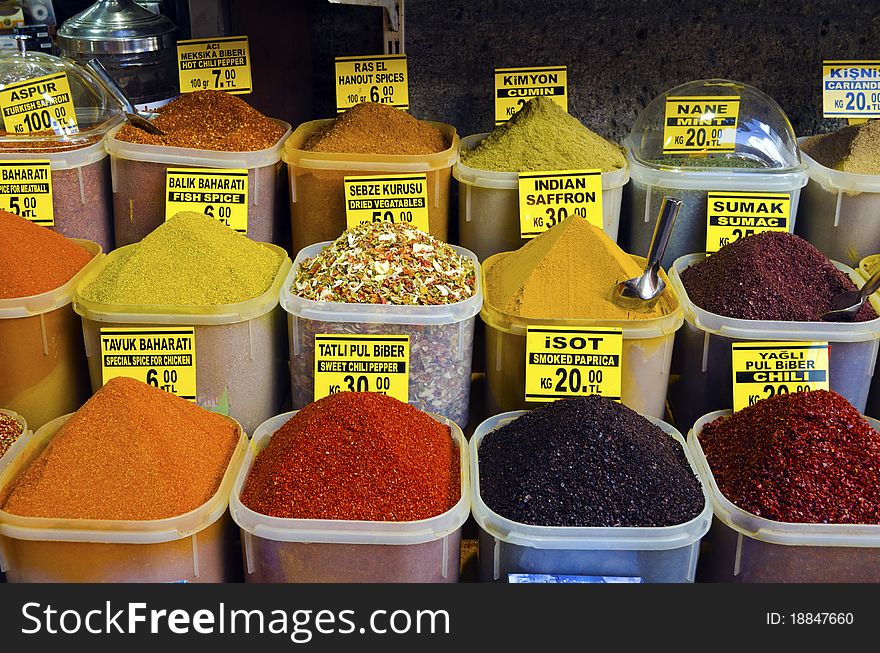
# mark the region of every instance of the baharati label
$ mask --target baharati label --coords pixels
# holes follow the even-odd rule
[[[77,118],[68,79],[65,72],[52,74],[6,85],[0,92],[0,110],[2,114],[4,129],[12,133],[26,133],[50,130],[58,134],[74,133],[78,131]]]
[[[822,89],[823,117],[830,118],[848,118],[858,120],[880,117],[880,60],[825,60],[822,67],[823,83]]]
[[[0,160],[0,209],[20,216],[46,227],[54,226],[54,215],[50,160]]]
[[[829,388],[829,346],[827,342],[767,342],[747,341],[732,344],[733,396],[733,410],[737,411],[773,395]]]
[[[408,402],[410,342],[408,335],[375,335],[315,334],[314,401],[334,393],[348,391],[377,392],[391,396],[403,402]]]
[[[549,97],[567,111],[568,107],[567,82],[567,66],[549,66],[547,67],[507,68],[496,68],[494,72],[494,112],[496,125],[504,123],[525,105],[530,100],[536,97]]]
[[[165,219],[167,220],[180,211],[195,211],[214,218],[242,234],[247,234],[248,224],[248,169],[222,169],[168,168],[166,172],[166,188]]]
[[[335,64],[336,99],[337,112],[341,113],[355,105],[365,102],[381,103],[405,110],[409,109],[407,55],[378,55],[358,57],[336,57]]]
[[[577,170],[527,173],[519,173],[519,185],[520,229],[522,238],[532,238],[553,227],[570,215],[578,215],[599,228],[603,228],[602,181],[601,170]]]
[[[234,94],[246,94],[252,92],[251,62],[248,36],[234,36],[178,41],[177,47],[179,82],[180,93],[186,93],[201,90],[219,90]]]
[[[722,247],[748,236],[768,231],[788,232],[790,224],[791,198],[788,193],[729,192],[713,191],[708,193],[707,202],[707,229],[706,252],[710,254],[716,252]]]
[[[666,98],[665,109],[663,154],[689,154],[693,153],[735,151],[735,146],[740,100],[739,96],[671,96]]]
[[[429,220],[427,182],[426,172],[415,174],[344,177],[344,184],[346,219],[348,229],[361,224],[384,221],[412,226],[426,233],[429,232]]]

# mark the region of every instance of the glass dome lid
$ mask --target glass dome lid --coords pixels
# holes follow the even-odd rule
[[[658,168],[751,168],[765,170],[791,170],[803,167],[794,131],[785,113],[771,97],[750,85],[725,79],[693,80],[668,90],[651,101],[639,115],[624,144],[633,160],[642,165]]]

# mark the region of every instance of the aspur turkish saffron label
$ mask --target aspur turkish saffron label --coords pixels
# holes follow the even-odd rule
[[[102,383],[106,383],[112,378],[127,377],[136,379],[191,401],[196,400],[196,362],[195,329],[191,327],[137,327],[133,328],[100,328]]]
[[[706,252],[710,254],[716,252],[722,247],[745,237],[767,231],[788,232],[790,223],[791,199],[789,193],[727,192],[709,192],[707,206],[707,227]]]
[[[537,326],[528,326],[526,336],[525,401],[544,402],[575,396],[599,395],[616,400],[621,399],[621,368],[623,343],[622,328],[580,328]]]
[[[335,393],[350,391],[363,392],[376,392],[389,395],[407,404],[409,398],[410,342],[408,335],[375,335],[315,334],[314,401]]]
[[[336,100],[337,112],[341,113],[357,104],[365,102],[382,103],[405,110],[409,108],[407,60],[406,55],[377,55],[379,56],[337,57],[335,61]]]
[[[663,143],[663,154],[687,154],[705,152],[735,151],[737,125],[740,100],[740,96],[671,96],[666,98]]]
[[[180,93],[186,93],[201,90],[219,90],[234,94],[246,94],[252,92],[251,63],[248,36],[233,36],[177,41],[179,85]]]
[[[766,342],[748,341],[732,344],[733,396],[733,410],[737,411],[776,394],[781,394],[812,390],[829,389],[829,347],[827,342]]]
[[[166,172],[166,188],[165,219],[167,220],[180,211],[194,211],[214,218],[242,234],[247,234],[248,224],[248,169],[221,169],[169,168]]]
[[[525,105],[532,98],[543,96],[550,97],[565,110],[568,111],[567,94],[567,66],[562,66],[548,67],[518,68],[496,68],[494,73],[495,109],[495,125],[504,123]]]
[[[864,119],[880,117],[880,60],[825,60],[823,64],[823,86],[822,90],[823,106],[823,117]]]
[[[0,109],[2,113],[4,128],[7,132],[18,133],[25,133],[50,130],[58,134],[74,133],[78,131],[77,118],[66,73],[56,73],[6,85],[0,92]]]
[[[429,229],[427,182],[426,173],[379,176],[356,176],[344,178],[344,186],[347,227],[350,228],[362,224],[382,221],[408,225],[427,233]]]
[[[13,213],[43,226],[49,227],[54,226],[54,214],[50,165],[50,160],[8,160],[0,162],[0,209]]]
[[[577,215],[586,219],[598,228],[603,229],[602,183],[601,170],[564,171],[519,173],[519,198],[521,233],[522,238],[532,238],[553,227],[570,215]]]

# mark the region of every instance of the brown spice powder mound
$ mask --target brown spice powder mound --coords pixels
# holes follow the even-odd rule
[[[404,111],[378,103],[361,103],[351,108],[324,128],[315,132],[303,146],[303,150],[320,152],[401,155],[418,155],[442,152],[451,146],[437,128],[413,117]]]
[[[802,150],[821,165],[848,173],[875,175],[880,174],[880,121],[870,121],[864,124],[848,126],[832,133],[813,136],[805,140],[801,146]]]

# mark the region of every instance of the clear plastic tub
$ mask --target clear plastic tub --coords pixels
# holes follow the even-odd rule
[[[108,255],[102,264],[90,270],[77,284],[73,307],[82,318],[82,331],[92,390],[97,391],[102,385],[100,334],[102,328],[171,326],[176,325],[195,327],[197,404],[205,408],[231,416],[239,422],[247,433],[251,433],[261,422],[282,410],[287,390],[287,357],[284,342],[283,314],[278,308],[278,297],[281,285],[290,268],[290,261],[283,249],[273,245],[266,245],[283,258],[272,286],[262,295],[241,303],[215,306],[183,306],[103,304],[83,298],[82,290],[98,276],[103,269],[125,253],[130,246],[121,248]]]
[[[459,183],[459,241],[461,245],[475,252],[481,261],[496,253],[518,249],[529,241],[521,237],[518,183],[519,173],[489,171],[469,167],[460,162],[460,158],[453,168],[453,175]],[[603,231],[613,240],[617,241],[623,187],[629,179],[629,172],[627,168],[602,174]],[[472,149],[489,134],[483,133],[466,137],[461,140],[459,152]]]
[[[806,166],[800,160],[795,134],[786,115],[774,100],[754,87],[730,80],[697,80],[673,88],[654,99],[640,114],[625,142],[631,179],[625,198],[619,243],[625,251],[643,255],[647,252],[663,196],[670,195],[682,199],[682,205],[661,266],[668,270],[680,256],[706,251],[707,197],[710,191],[730,191],[787,193],[792,201],[788,228],[793,229],[801,190],[807,182]],[[666,98],[670,96],[737,96],[741,97],[734,152],[717,152],[710,157],[732,160],[730,167],[719,166],[707,167],[684,166],[673,161],[664,165],[663,146]],[[733,167],[749,161],[761,167],[746,168]]]
[[[688,435],[688,447],[700,475],[705,481],[714,514],[712,527],[705,539],[700,563],[699,576],[700,581],[719,582],[880,583],[880,525],[805,524],[780,522],[759,517],[736,506],[721,493],[698,439],[702,426],[731,411],[717,411],[701,417]],[[880,422],[868,419],[875,430],[880,430]]]
[[[470,498],[467,443],[460,429],[454,422],[437,415],[432,416],[448,426],[460,452],[461,486],[459,501],[449,510],[432,518],[411,522],[384,522],[280,518],[267,516],[249,509],[241,503],[240,495],[256,455],[268,444],[275,432],[294,415],[294,411],[267,420],[255,432],[230,496],[230,514],[241,530],[246,582],[318,582],[325,583],[376,582],[414,582],[455,583],[459,580],[461,528],[470,513]]]
[[[67,283],[55,290],[25,298],[0,299],[0,404],[22,415],[34,430],[55,418],[78,409],[90,395],[81,325],[71,305],[77,283],[99,265],[103,256],[100,246],[90,241],[73,239],[95,256]]]
[[[703,259],[704,255],[697,254],[682,257],[674,263],[669,278],[684,308],[685,325],[677,334],[673,364],[674,377],[669,389],[669,395],[676,424],[687,429],[701,416],[711,411],[732,407],[732,343],[747,341],[828,341],[830,346],[829,357],[829,387],[843,396],[860,411],[864,412],[877,357],[880,334],[880,318],[867,322],[844,323],[808,322],[783,322],[733,319],[708,312],[693,304],[681,280],[682,271]],[[865,283],[861,276],[845,265],[834,263],[860,287]],[[880,301],[875,294],[869,301],[880,315]]]
[[[456,252],[474,262],[477,284],[475,294],[466,300],[450,305],[408,306],[322,302],[300,298],[290,292],[296,272],[304,259],[315,257],[330,243],[326,242],[309,246],[300,251],[281,291],[280,303],[288,313],[292,407],[298,410],[314,400],[315,334],[355,334],[410,335],[410,364],[409,403],[420,410],[439,414],[452,420],[463,428],[468,424],[474,327],[476,316],[483,302],[483,286],[479,264],[474,254],[463,248],[452,246]]]
[[[693,582],[701,540],[710,527],[712,510],[705,487],[703,491],[706,498],[703,511],[694,519],[679,525],[664,527],[549,527],[524,524],[503,517],[488,507],[481,498],[478,452],[483,438],[490,432],[527,413],[527,411],[513,411],[497,415],[481,423],[470,440],[470,459],[471,483],[473,493],[472,512],[480,530],[479,539],[480,581],[506,581],[509,573],[550,574],[569,574],[595,576],[637,577],[646,582],[665,583]],[[647,417],[650,421],[672,437],[682,448],[695,475],[700,475],[680,433],[670,425],[658,419]]]
[[[247,436],[239,427],[239,440],[217,492],[206,503],[192,511],[173,518],[139,521],[64,519],[24,517],[0,510],[0,570],[5,571],[8,582],[222,582],[236,579],[240,574],[235,554],[234,528],[227,511],[229,493],[247,449]],[[50,443],[55,434],[71,415],[66,415],[47,424],[36,433],[10,463],[0,470],[0,490],[5,489]]]
[[[283,159],[288,165],[293,252],[319,242],[336,239],[346,228],[346,220],[343,177],[426,172],[427,177],[429,234],[447,243],[450,212],[450,171],[458,156],[459,139],[454,126],[426,121],[440,130],[450,145],[448,149],[438,153],[422,155],[390,155],[314,152],[300,149],[314,132],[333,121],[326,119],[303,123],[293,133],[284,146]]]
[[[283,210],[281,152],[283,144],[290,132],[290,125],[277,119],[276,122],[287,131],[272,148],[251,152],[229,152],[139,144],[121,141],[115,137],[118,127],[109,133],[105,142],[111,163],[115,235],[117,247],[138,242],[165,221],[166,175],[167,168],[248,169],[248,237],[256,241],[286,245],[286,217]]]

